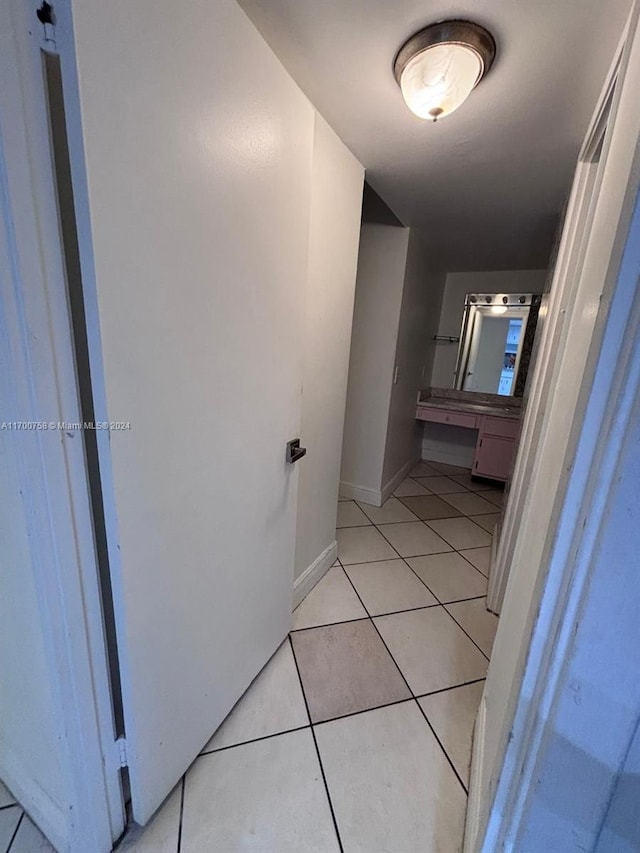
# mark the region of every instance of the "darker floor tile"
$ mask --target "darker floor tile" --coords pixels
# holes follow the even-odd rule
[[[401,498],[402,502],[416,515],[422,520],[426,520],[456,517],[462,516],[462,512],[459,511],[454,507],[436,495],[425,495],[423,496],[414,496]]]
[[[376,707],[409,698],[411,695],[401,675],[370,620],[360,620],[351,622],[295,632],[291,637],[312,721],[317,722]]]

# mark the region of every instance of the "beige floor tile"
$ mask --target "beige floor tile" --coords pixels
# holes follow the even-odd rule
[[[461,555],[463,556],[483,574],[488,577],[490,565],[490,555],[491,549],[489,545],[488,547],[479,547],[468,549],[464,549],[460,551]]]
[[[402,498],[402,502],[420,519],[425,520],[439,518],[459,517],[463,514],[442,498],[436,495],[425,495],[427,496],[405,497]]]
[[[178,843],[181,799],[181,783],[179,783],[158,810],[155,815],[145,827],[134,825],[128,831],[118,851],[125,853],[175,853]]]
[[[315,729],[319,749],[345,853],[454,853],[461,851],[464,827],[466,796],[415,702],[408,702],[320,725]]]
[[[337,853],[339,848],[313,739],[310,729],[303,729],[200,757],[187,773],[182,826],[181,853],[267,853],[308,853]]]
[[[431,520],[425,523],[430,527],[456,550],[490,546],[491,542],[491,537],[489,533],[467,518],[454,518],[448,519]]]
[[[501,512],[494,512],[492,513],[477,515],[470,515],[469,518],[489,533],[493,535],[496,524],[498,523],[501,517]]]
[[[471,601],[462,602],[447,605],[447,609],[456,620],[488,657],[490,657],[498,625],[498,617],[486,610],[486,599],[478,599]]]
[[[15,799],[11,793],[0,780],[0,808],[16,803]]]
[[[442,475],[432,476],[422,478],[418,478],[418,482],[434,494],[443,494],[460,492],[463,487],[458,483],[446,476]]]
[[[459,687],[419,699],[420,704],[464,783],[468,786],[474,724],[484,688],[485,681]]]
[[[314,723],[398,701],[409,697],[410,693],[401,675],[370,620],[364,620],[297,632],[291,635],[295,654],[311,718]]]
[[[393,549],[381,534],[373,527],[364,527],[362,528],[350,528],[338,530],[336,534],[338,545],[338,558],[343,565],[347,564],[390,559],[397,557]]]
[[[6,852],[8,849],[19,821],[22,813],[22,807],[16,806],[9,807],[0,811],[0,851]]]
[[[489,501],[495,504],[497,507],[503,507],[505,495],[504,490],[492,490],[483,496]]]
[[[410,477],[407,477],[396,489],[393,494],[397,497],[402,497],[424,495],[430,494],[426,488]]]
[[[471,469],[466,467],[431,461],[429,464],[439,473],[450,475],[459,475],[470,474]]]
[[[455,481],[469,490],[475,492],[480,492],[490,490],[495,490],[495,484],[489,481],[473,478],[469,472],[465,474],[450,474],[449,476]]]
[[[407,562],[440,601],[444,603],[480,596],[486,596],[487,588],[487,579],[456,552],[408,558]]]
[[[364,526],[371,524],[371,522],[354,501],[338,501],[336,526],[338,529],[342,528]]]
[[[406,557],[447,551],[452,549],[442,538],[438,536],[421,521],[385,525],[383,531],[385,536],[402,557]]]
[[[376,507],[362,503],[359,504],[360,508],[373,523],[377,525],[412,521],[416,521],[417,518],[410,509],[395,497],[391,497],[380,507]]]
[[[308,718],[298,675],[288,638],[283,643],[246,691],[208,743],[203,751],[209,751],[259,738],[303,726],[308,725]]]
[[[416,466],[411,472],[410,476],[414,478],[417,477],[424,477],[436,475],[440,473],[430,462],[422,461],[416,465]]]
[[[31,821],[29,817],[25,814],[16,833],[10,849],[11,853],[56,853],[54,848],[45,837],[37,826]]]
[[[442,607],[423,609],[398,614],[376,617],[374,621],[396,662],[416,695],[424,694],[485,677],[488,663],[483,655]]]
[[[293,630],[296,630],[355,619],[365,618],[367,615],[342,568],[338,566],[333,566],[304,599],[294,612],[293,617]]]
[[[495,505],[486,500],[481,496],[475,493],[469,492],[448,494],[443,496],[443,500],[449,503],[458,510],[465,515],[478,515],[488,513],[495,513],[496,510]]]
[[[370,614],[375,615],[434,605],[439,603],[424,585],[407,566],[403,560],[388,561],[359,564],[348,566],[346,571]],[[480,577],[479,573],[468,567]]]

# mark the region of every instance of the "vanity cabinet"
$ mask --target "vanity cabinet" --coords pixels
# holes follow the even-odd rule
[[[510,474],[513,466],[518,428],[518,421],[513,419],[490,417],[484,417],[479,427],[479,435],[476,448],[472,473],[479,476],[502,480],[506,480]]]
[[[452,409],[441,405],[431,405],[419,404],[416,416],[418,420],[469,428],[478,432],[471,474],[501,481],[506,481],[510,475],[513,467],[519,426],[519,413],[512,416],[481,414],[476,410],[480,407],[471,405],[466,412],[461,404]]]

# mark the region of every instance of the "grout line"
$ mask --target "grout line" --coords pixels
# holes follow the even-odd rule
[[[177,853],[181,853],[184,806],[185,795],[186,773],[182,776],[181,783],[180,810],[179,813],[179,823],[177,845]]]
[[[443,606],[446,611],[446,606],[440,600],[426,583],[412,568],[408,563],[406,559],[402,557],[392,544],[390,541],[389,544],[398,555],[409,568],[413,573],[424,585],[427,589],[434,597],[439,604]],[[487,660],[491,660],[486,654],[469,634],[458,621],[454,617],[447,609],[447,613],[470,640]],[[360,600],[362,605],[370,618],[372,618],[368,610],[353,583],[351,579],[346,571],[345,567],[343,565],[343,569],[356,593],[356,594]],[[378,530],[383,537],[388,542],[387,538],[385,537],[383,532],[379,529],[377,525],[374,525],[375,529]],[[437,534],[435,535],[440,535],[434,530],[427,525],[431,531]],[[486,595],[482,595],[475,598],[486,598]],[[460,553],[452,547],[454,546],[450,546],[455,553]],[[430,554],[431,555],[414,555],[417,556],[435,556]],[[372,562],[387,562],[385,561],[369,561]],[[440,553],[451,553],[451,551],[446,552],[437,552]],[[449,602],[446,604],[452,604],[458,602]],[[427,608],[414,608],[417,609],[429,609]],[[430,605],[431,608],[435,605]],[[478,546],[481,547],[487,547],[485,546]],[[359,565],[357,564],[350,564],[353,565]],[[382,615],[388,615],[386,614],[379,614]],[[421,522],[425,524],[427,522]],[[352,621],[357,621],[355,620],[349,620]]]
[[[325,773],[317,740],[311,719],[308,703],[293,643],[290,634],[288,638],[301,690],[307,713],[310,728],[319,764],[327,798],[340,852],[344,853],[343,847],[339,831],[336,817]]]
[[[421,694],[415,696],[416,699],[426,698],[468,686],[486,681],[486,676],[482,678],[474,679],[447,687]]]
[[[391,653],[378,628],[374,620],[350,577],[347,575],[356,595],[357,595],[362,605],[367,613],[372,624],[376,632],[377,633],[401,676],[412,697],[414,696],[413,692],[396,660]]]
[[[25,815],[24,809],[19,818],[6,850],[6,853],[10,853],[12,847],[17,835],[20,828]]]
[[[429,525],[427,521],[423,521],[428,526],[430,530],[435,533],[446,542],[450,545],[453,550],[457,550],[452,543],[448,542],[444,535],[440,533]],[[487,531],[475,522],[474,523],[472,519],[469,515],[464,515],[460,516],[468,520],[484,533],[489,535],[491,538],[492,534]],[[490,543],[488,546],[470,546],[473,547],[491,547]],[[444,519],[431,519],[431,521],[439,521]]]
[[[406,608],[399,610],[391,611],[358,617],[353,619],[347,619],[299,628],[292,628],[290,633],[299,633],[305,631],[331,627],[338,625],[364,621],[369,618],[376,618],[384,616],[394,615],[421,610],[431,609],[440,606],[444,606],[444,604],[436,599],[436,603],[414,607]],[[447,602],[449,604],[458,603],[461,601],[474,600],[477,598],[486,598],[486,594],[466,599],[460,599],[455,601]]]
[[[459,782],[468,796],[468,791],[449,756],[426,716],[419,703],[414,692],[408,682],[377,626],[375,620],[371,617],[371,621],[378,635],[391,659],[396,666],[410,694],[427,723]],[[354,585],[354,591],[358,594]]]
[[[13,802],[3,806],[0,806],[0,811],[15,807],[20,807],[18,802],[16,801]]]
[[[403,557],[403,561],[418,579],[428,590],[438,603],[453,620],[463,633],[467,635],[467,636],[482,655],[488,660],[490,660],[489,656],[485,654],[470,634],[465,630],[452,613],[448,612],[446,605],[451,604],[459,604],[464,601],[476,601],[480,598],[486,598],[486,595],[478,595],[471,598],[462,598],[458,601],[442,602],[431,588],[409,564]],[[427,610],[437,605],[432,604],[425,607],[420,607],[412,608],[411,611],[416,610]],[[368,609],[365,606],[364,602],[360,599],[363,607],[369,613]],[[393,614],[380,613],[376,615],[385,616]],[[449,551],[445,551],[446,554],[452,553]],[[356,591],[356,595],[360,598],[357,590]],[[424,556],[432,556],[431,554],[427,554]],[[345,573],[349,578],[349,576],[345,569]],[[397,611],[400,612],[411,612],[409,611]],[[355,589],[352,581],[351,585]]]
[[[325,789],[330,810],[339,847],[340,853],[344,853],[344,849],[342,843],[340,835],[336,816],[330,794],[328,784],[325,773],[315,732],[313,725],[311,725],[310,729],[314,744]]]
[[[402,524],[410,523],[421,522],[425,523],[426,520],[421,518],[414,513],[414,518],[403,521],[383,522],[371,522],[375,526],[384,526],[403,523]],[[463,517],[461,513],[452,506],[452,511],[455,511],[459,514],[453,515],[442,516],[443,519],[447,519]],[[405,507],[412,512],[409,507]],[[441,520],[439,519],[432,519],[435,520]],[[492,514],[491,512],[486,514]]]
[[[378,710],[413,701],[414,697],[410,696],[404,699],[396,700],[390,702],[386,702],[380,705],[364,708],[360,710],[317,721],[312,724],[312,727],[316,727],[368,713],[372,711]]]
[[[385,540],[393,549],[400,559],[406,560],[405,559],[385,535],[378,525],[374,525],[375,528]],[[411,558],[421,556],[432,556],[435,554],[448,553],[452,550],[456,550],[442,537],[440,537],[445,543],[449,545],[449,551],[443,551],[433,552],[429,554],[421,554],[409,555]],[[419,520],[416,522],[399,522],[402,523],[411,523],[409,524],[420,523],[426,526],[426,522]],[[435,530],[429,528],[429,530],[439,536]]]
[[[478,572],[488,581],[488,575],[486,575],[476,566],[464,555],[463,551],[457,551],[458,554],[471,566]],[[491,548],[491,546],[478,546],[481,547],[486,547]],[[462,549],[465,550],[474,550],[472,549]]]
[[[216,754],[227,750],[246,745],[256,743],[282,735],[304,730],[304,729],[309,728],[309,724],[279,731],[235,743],[201,752],[198,756],[199,757]]]
[[[387,562],[398,559],[403,560],[404,559],[384,535],[381,531],[379,531],[385,540],[393,549],[397,556],[395,557],[390,557],[380,560],[362,560],[352,563],[340,563],[343,568],[348,566],[361,565],[372,563]],[[411,555],[411,557],[426,556],[434,556],[438,554],[451,553],[454,549],[450,547],[447,551],[441,551],[428,554]],[[377,525],[372,526],[378,530]],[[408,523],[414,523],[413,521]]]
[[[452,614],[447,610],[447,606],[443,605],[444,609],[450,617],[456,624],[471,641],[486,659],[489,663],[490,658],[475,641],[471,636]],[[486,596],[482,596],[479,598],[486,598]]]
[[[433,735],[445,756],[455,775],[468,797],[468,787],[465,785],[452,760],[449,756],[443,744],[417,698],[415,698],[415,701],[420,713],[421,713]]]

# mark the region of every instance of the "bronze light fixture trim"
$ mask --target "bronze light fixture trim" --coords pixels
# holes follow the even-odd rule
[[[482,26],[466,20],[449,20],[433,24],[414,34],[400,49],[394,61],[394,75],[409,108],[420,117],[434,121],[451,113],[460,106],[492,66],[496,53],[494,37]]]

